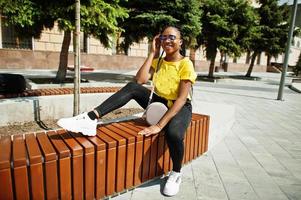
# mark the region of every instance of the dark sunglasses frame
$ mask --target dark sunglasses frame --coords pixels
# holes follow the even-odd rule
[[[161,41],[164,41],[168,39],[171,41],[174,41],[177,37],[174,35],[160,35],[159,38]]]

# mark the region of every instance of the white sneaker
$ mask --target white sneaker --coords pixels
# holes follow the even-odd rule
[[[76,132],[80,132],[84,135],[90,136],[94,136],[96,135],[97,119],[91,120],[87,114],[87,112],[83,113],[74,117],[66,118],[59,119],[57,123],[59,126],[69,131]]]
[[[169,175],[168,179],[163,190],[163,194],[164,194],[168,196],[173,196],[177,194],[178,193],[181,182],[181,173],[177,172],[171,171]]]

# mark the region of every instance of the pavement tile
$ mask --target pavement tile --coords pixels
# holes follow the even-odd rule
[[[191,163],[192,170],[194,175],[195,183],[197,191],[197,199],[208,199],[223,200],[228,199],[227,195],[214,163],[211,153],[207,153],[207,154],[195,160]]]

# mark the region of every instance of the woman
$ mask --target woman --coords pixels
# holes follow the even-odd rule
[[[191,98],[189,92],[196,78],[196,74],[194,70],[193,65],[189,58],[183,57],[180,53],[182,43],[181,34],[178,28],[169,26],[161,34],[154,37],[150,53],[144,63],[138,71],[135,77],[137,81],[129,83],[119,91],[110,97],[92,111],[70,118],[63,118],[58,121],[58,125],[70,131],[77,132],[81,132],[85,135],[91,136],[96,135],[97,120],[106,114],[124,105],[133,98],[139,105],[145,109],[147,107],[150,93],[150,90],[141,85],[145,83],[153,76],[153,80],[155,88],[155,92],[151,102],[163,102],[169,109],[157,124],[149,126],[138,133],[142,135],[149,136],[153,134],[157,134],[162,130],[164,130],[173,164],[173,169],[170,173],[164,188],[163,193],[168,196],[172,196],[178,193],[181,180],[181,166],[184,153],[184,135],[191,120],[192,113]],[[155,58],[159,53],[161,45],[165,53],[165,57],[162,59]]]

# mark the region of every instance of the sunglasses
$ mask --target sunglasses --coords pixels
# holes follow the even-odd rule
[[[159,38],[161,41],[165,41],[169,39],[170,41],[174,41],[176,38],[176,36],[174,35],[160,35]]]

